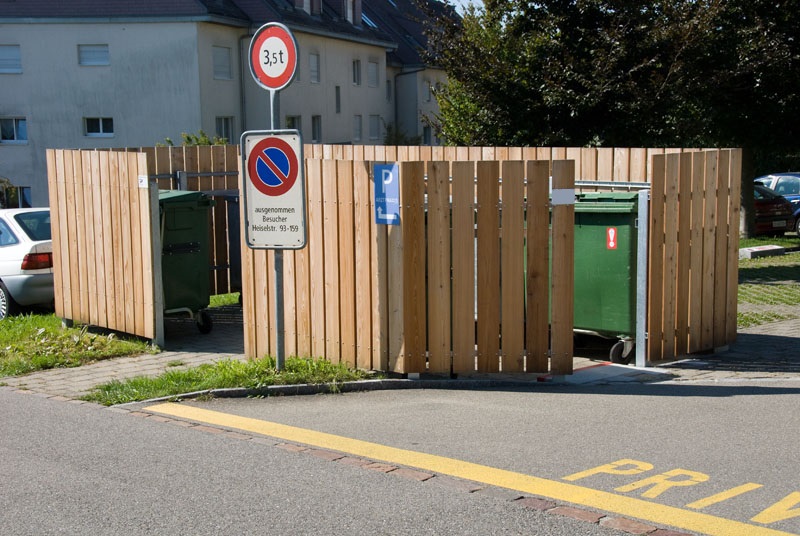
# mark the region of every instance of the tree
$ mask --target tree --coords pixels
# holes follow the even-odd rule
[[[798,166],[797,138],[800,121],[800,15],[795,2],[780,0],[659,0],[644,3],[631,0],[486,0],[484,8],[468,8],[460,21],[440,16],[429,18],[427,61],[443,67],[451,82],[437,94],[441,112],[430,120],[441,137],[454,144],[520,145],[693,146],[744,147],[753,166],[743,174],[745,196],[750,192],[755,174]]]

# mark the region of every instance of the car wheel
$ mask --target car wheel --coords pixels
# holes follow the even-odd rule
[[[0,320],[2,320],[8,316],[18,313],[18,306],[9,293],[4,284],[0,281]]]
[[[800,218],[799,216],[795,222],[794,229],[796,233],[800,236]]]

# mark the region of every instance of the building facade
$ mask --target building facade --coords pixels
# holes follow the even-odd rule
[[[293,82],[279,93],[276,121],[280,128],[298,128],[307,143],[381,144],[390,125],[407,136],[428,144],[438,143],[424,123],[424,116],[437,112],[431,88],[445,81],[442,71],[421,64],[416,46],[423,38],[402,28],[411,8],[391,0],[344,0],[330,4],[316,0],[297,0],[293,3],[274,0],[132,0],[100,1],[29,0],[0,5],[0,176],[9,178],[15,186],[30,186],[34,206],[48,204],[45,152],[47,148],[110,148],[151,146],[171,140],[180,145],[182,133],[206,132],[237,143],[242,131],[270,129],[272,121],[268,95],[251,77],[247,55],[252,34],[265,22],[281,22],[291,29],[298,43],[298,72]]]

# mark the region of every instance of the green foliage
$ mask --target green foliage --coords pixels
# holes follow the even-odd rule
[[[200,129],[197,134],[193,134],[184,132],[181,134],[182,138],[182,146],[223,145],[228,143],[227,138],[217,136],[209,137],[207,133],[204,130]],[[157,145],[161,146],[175,146],[172,138],[166,137],[163,143]]]
[[[259,388],[271,385],[282,385],[336,383],[363,379],[369,376],[367,372],[349,369],[343,364],[333,364],[327,361],[304,358],[288,358],[283,371],[277,371],[274,359],[268,357],[262,359],[245,361],[225,360],[212,364],[207,364],[192,368],[170,370],[156,378],[140,377],[124,381],[114,381],[97,387],[83,399],[106,405],[110,405],[162,397],[176,396],[187,393],[225,388]]]
[[[409,136],[406,132],[402,131],[392,123],[388,123],[386,126],[386,131],[384,139],[384,145],[401,146],[419,145],[422,140],[420,136]]]
[[[156,350],[140,340],[124,339],[112,334],[91,333],[86,326],[79,328],[62,328],[60,319],[53,314],[47,315],[30,314],[23,316],[9,317],[0,322],[0,376],[20,375],[40,370],[61,367],[73,367],[94,361],[113,357],[139,354]]]
[[[644,3],[619,0],[546,0],[539,2],[486,0],[483,8],[468,8],[460,20],[429,12],[427,63],[439,65],[446,71],[451,85],[437,95],[442,112],[430,121],[449,143],[508,145],[702,146],[745,147],[753,150],[755,172],[786,168],[797,159],[796,141],[800,122],[800,56],[800,11],[787,1],[766,2],[747,0],[658,0]]]

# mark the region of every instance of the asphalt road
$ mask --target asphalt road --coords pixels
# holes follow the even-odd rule
[[[743,534],[755,534],[756,528],[800,535],[800,464],[796,453],[800,437],[800,382],[789,381],[571,387],[567,386],[542,387],[528,392],[498,391],[392,391],[326,396],[220,400],[184,403],[188,406],[272,422],[475,464],[610,493],[614,497],[643,501],[641,507],[666,505],[677,509],[670,523],[689,532],[698,528],[682,521],[698,512],[723,521],[700,532],[730,534],[726,521],[740,522]]]
[[[611,535],[619,532],[581,521],[522,507],[502,495],[467,493],[442,479],[424,482],[298,453],[275,446],[275,440],[216,433],[203,427],[188,427],[89,405],[53,400],[0,388],[0,535],[119,535],[374,534],[408,535],[431,534],[490,534]],[[248,401],[266,409],[271,401]]]
[[[623,534],[594,524],[521,506],[514,498],[532,496],[691,534],[800,534],[800,486],[796,446],[800,438],[799,381],[640,385],[541,385],[527,391],[412,390],[326,395],[138,404],[122,410],[53,400],[0,388],[0,533],[13,535],[68,534],[431,534]],[[382,473],[381,465],[404,467],[405,472]],[[370,469],[357,463],[362,457],[380,462]],[[420,473],[435,477],[419,481]]]

